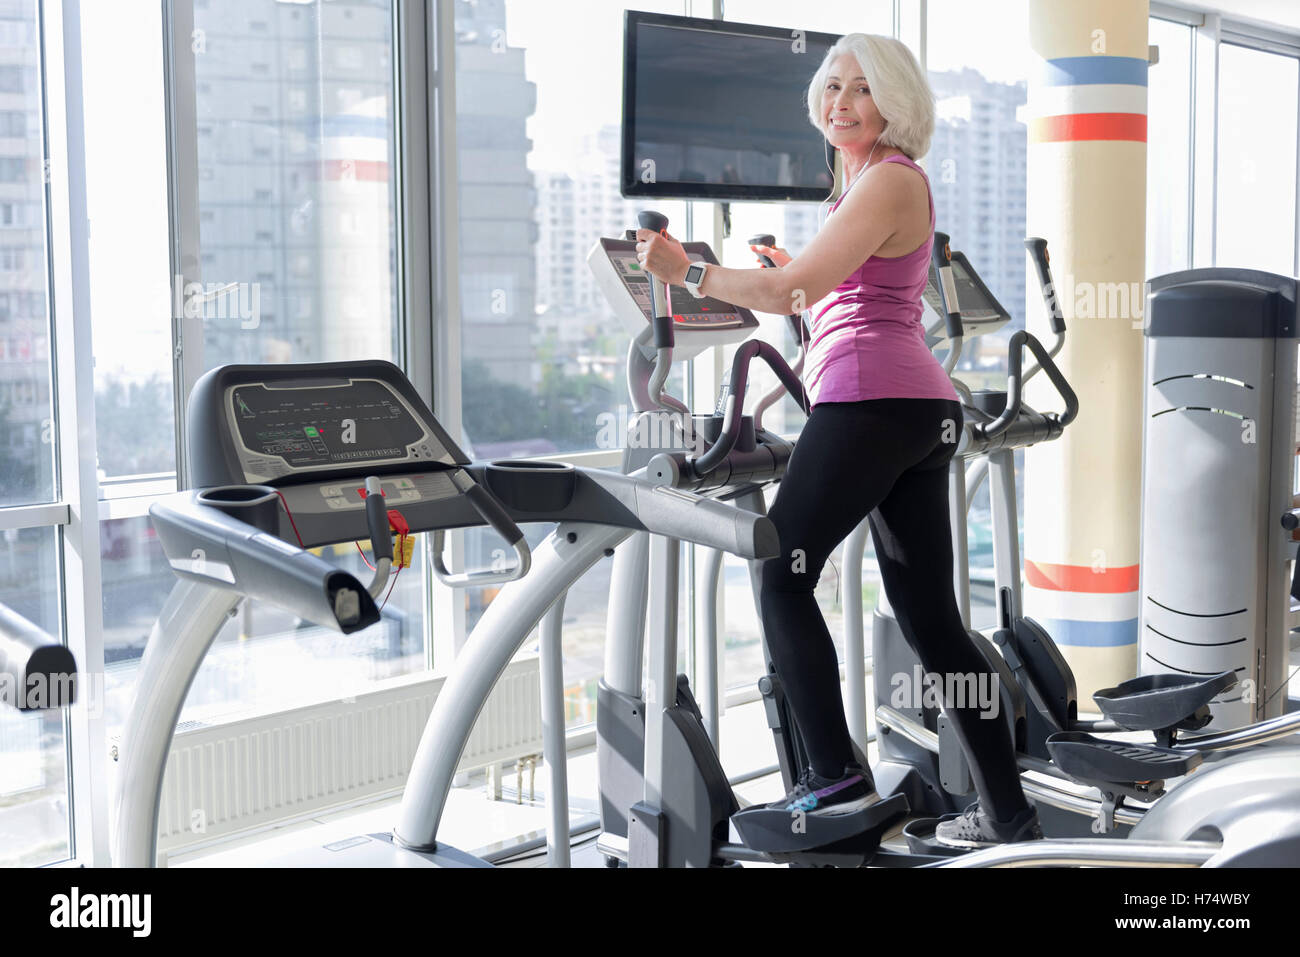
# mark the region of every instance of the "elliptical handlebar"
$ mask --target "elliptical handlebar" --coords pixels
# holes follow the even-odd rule
[[[959,342],[963,336],[963,328],[955,281],[953,277],[951,263],[950,236],[946,233],[935,231],[934,236],[932,254],[933,265],[938,274],[939,281],[937,287],[944,312],[946,331],[949,338]]]
[[[798,356],[795,362],[790,368],[797,379],[801,376],[806,348],[804,322],[802,314],[792,313],[785,316],[788,328],[798,348]],[[785,385],[778,385],[762,396],[756,405],[753,413],[756,429],[761,429],[761,421],[763,413],[778,401],[788,391]],[[748,241],[749,246],[761,245],[771,247],[777,246],[775,234],[765,233],[752,235]],[[756,254],[763,268],[779,268],[769,255]]]
[[[755,245],[761,245],[771,247],[775,247],[776,241],[774,234],[766,233],[764,234],[755,234],[749,238],[748,243],[751,247]],[[764,268],[778,268],[773,260],[765,254],[756,254]]]
[[[1055,288],[1050,266],[1050,258],[1047,241],[1037,237],[1027,237],[1024,243],[1034,265],[1039,282],[1040,290],[1046,309],[1051,330],[1054,335],[1054,342],[1047,354],[1054,358],[1063,347],[1066,328],[1063,312]],[[1030,367],[1023,377],[1026,382],[1040,371],[1041,366],[1036,364]]]
[[[1048,417],[1064,428],[1078,415],[1078,406],[1077,396],[1047,351],[1036,337],[1025,330],[1017,330],[1009,340],[1008,365],[1008,382],[1006,406],[995,420],[985,425],[975,425],[974,430],[980,437],[989,439],[994,438],[1006,430],[1020,413],[1023,402],[1023,385],[1028,376],[1022,375],[1022,350],[1026,348],[1038,359],[1039,367],[1046,373],[1065,404],[1065,410],[1060,413],[1049,413]]]
[[[649,329],[649,339],[653,344],[656,354],[655,364],[647,388],[647,396],[650,406],[672,411],[683,411],[684,405],[663,392],[672,364],[675,335],[669,284],[646,272],[651,308],[651,321]],[[655,211],[643,210],[638,213],[638,227],[666,235],[669,221],[667,217]],[[628,229],[625,234],[627,241],[636,241],[636,230]]]
[[[703,454],[688,461],[697,475],[705,475],[717,468],[734,448],[741,432],[743,409],[750,364],[756,358],[761,358],[777,376],[783,386],[806,414],[810,411],[808,397],[798,376],[774,347],[764,341],[752,339],[739,345],[733,361],[727,393],[720,404],[725,403],[721,433],[715,443]]]
[[[951,375],[959,360],[963,344],[964,331],[961,316],[961,311],[951,264],[950,235],[936,231],[934,235],[932,253],[932,264],[938,278],[936,286],[944,313],[945,330],[950,343],[949,350],[942,363],[945,373]]]
[[[1050,264],[1047,240],[1037,237],[1029,237],[1024,240],[1025,247],[1029,253],[1037,274],[1040,286],[1040,291],[1044,299],[1052,332],[1058,336],[1063,335],[1066,330],[1065,320],[1061,306],[1056,296]]]
[[[668,284],[647,273],[649,287],[654,335],[654,344],[657,349],[670,349],[674,347],[675,341],[670,294]],[[638,223],[640,228],[650,230],[661,234],[666,234],[669,222],[667,217],[655,211],[644,210],[638,213]],[[635,240],[635,231],[629,230],[629,240]]]
[[[792,335],[801,348],[803,344],[803,320],[801,314],[789,314],[785,317]],[[748,241],[749,246],[759,245],[775,247],[776,243],[776,238],[774,234],[767,233],[752,235]],[[765,254],[756,254],[763,268],[779,268],[773,260]]]

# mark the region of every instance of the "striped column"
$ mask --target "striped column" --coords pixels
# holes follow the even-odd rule
[[[1138,628],[1142,370],[1141,310],[1143,306],[1146,176],[1147,3],[1143,0],[1030,0],[1030,29],[1034,58],[1029,81],[1027,234],[1047,239],[1059,302],[1067,321],[1066,345],[1056,360],[1080,397],[1080,414],[1060,440],[1027,450],[1025,482],[1025,610],[1051,632],[1076,675],[1081,701],[1089,708],[1091,692],[1135,675]],[[1051,341],[1035,275],[1028,265],[1029,329],[1045,341]],[[1027,401],[1039,410],[1062,408],[1044,375],[1028,386]]]

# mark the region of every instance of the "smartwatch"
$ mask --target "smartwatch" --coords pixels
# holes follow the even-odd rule
[[[707,269],[707,264],[702,262],[694,262],[688,268],[682,285],[696,298],[704,298],[704,294],[700,288]]]

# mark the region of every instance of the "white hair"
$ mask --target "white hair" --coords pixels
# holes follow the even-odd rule
[[[906,45],[891,37],[857,33],[843,36],[829,50],[808,88],[808,105],[810,121],[824,135],[826,131],[826,118],[823,114],[823,95],[834,61],[847,52],[855,57],[869,86],[874,103],[886,124],[878,141],[881,145],[896,147],[913,160],[918,160],[928,152],[935,125],[935,97],[915,57]]]

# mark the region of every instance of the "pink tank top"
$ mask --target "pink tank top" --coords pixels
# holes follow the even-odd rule
[[[926,346],[921,321],[923,292],[929,275],[935,220],[933,198],[926,178],[930,209],[930,235],[916,250],[902,257],[871,256],[812,309],[812,337],[807,354],[805,383],[813,406],[822,402],[850,402],[881,398],[933,398],[957,400],[956,392],[942,366]],[[900,153],[881,162],[899,162],[926,176],[917,164]],[[831,208],[834,215],[844,197]]]

